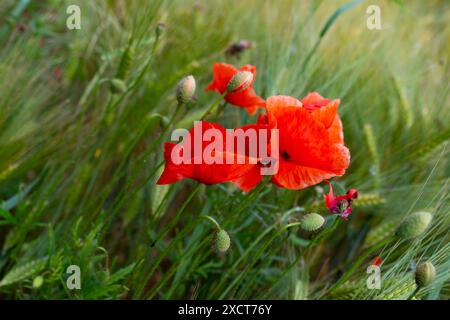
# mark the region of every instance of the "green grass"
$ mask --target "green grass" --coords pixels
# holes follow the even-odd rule
[[[449,253],[450,113],[449,84],[450,4],[446,1],[374,1],[345,6],[349,1],[181,1],[87,1],[22,1],[5,0],[0,3],[0,153],[0,299],[191,299],[240,298],[305,299],[407,299],[415,289],[410,263],[431,260],[438,270],[434,283],[413,295],[418,299],[446,299],[450,298]],[[154,185],[161,171],[163,141],[168,141],[172,128],[190,128],[218,96],[203,89],[211,79],[211,65],[218,60],[240,65],[250,63],[257,67],[255,90],[265,98],[278,93],[301,97],[314,90],[328,98],[341,98],[340,114],[352,160],[346,175],[334,181],[338,192],[357,187],[361,195],[349,220],[333,224],[334,217],[325,212],[321,194],[329,189],[323,184],[298,191],[281,189],[269,184],[246,195],[230,184],[206,186],[187,180],[168,186]],[[434,214],[430,228],[415,241],[391,241],[362,261],[346,282],[331,290],[341,276],[372,247],[389,236],[406,215],[424,209]],[[197,81],[197,103],[177,114],[174,87],[182,77],[192,73]],[[321,212],[327,219],[325,228],[315,236],[301,232],[296,222],[308,211]],[[382,290],[367,290],[365,269],[376,254],[382,257]],[[228,105],[217,122],[229,128],[256,120],[240,109]],[[215,253],[212,240],[217,228],[204,215],[212,216],[231,236],[231,248],[224,254]],[[367,30],[365,10],[370,3],[381,6],[382,30]],[[70,3],[81,6],[82,29],[71,31],[66,28],[66,8]],[[226,58],[224,53],[229,43],[246,38],[255,44],[239,58]],[[82,290],[67,290],[67,267],[72,263],[81,267]],[[109,80],[126,71],[127,92],[112,95]],[[159,40],[155,32],[159,21],[167,26]],[[40,275],[45,280],[39,288],[32,287],[33,280]],[[125,51],[129,61],[121,64]]]

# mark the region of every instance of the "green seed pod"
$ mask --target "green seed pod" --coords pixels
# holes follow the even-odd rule
[[[400,225],[397,229],[395,234],[398,238],[403,239],[408,239],[416,237],[422,234],[426,230],[432,220],[432,216],[429,212],[421,211],[419,212],[415,212],[405,219]]]
[[[120,79],[116,78],[112,79],[110,84],[111,84],[110,88],[112,93],[116,94],[119,93],[124,93],[127,89],[127,87],[124,81]]]
[[[324,225],[325,219],[320,215],[316,213],[311,213],[307,214],[302,218],[300,222],[300,226],[303,230],[311,232],[311,231],[315,231],[319,229]]]
[[[227,86],[227,91],[230,92],[239,92],[244,90],[250,86],[252,84],[253,80],[253,73],[252,73],[248,71],[240,71],[233,76],[229,82]]]
[[[229,235],[224,229],[221,229],[216,233],[215,238],[215,246],[218,251],[224,253],[229,249],[231,242]]]
[[[434,266],[431,262],[427,261],[418,265],[416,268],[415,275],[415,280],[418,287],[423,287],[427,286],[435,279],[436,275],[436,270]]]
[[[44,281],[44,278],[42,276],[38,276],[33,279],[33,283],[32,284],[33,288],[37,289],[37,288],[41,287]]]
[[[184,104],[190,101],[193,97],[195,93],[196,88],[196,84],[195,79],[192,75],[187,75],[189,76],[184,77],[178,84],[176,88],[176,97],[179,104]]]

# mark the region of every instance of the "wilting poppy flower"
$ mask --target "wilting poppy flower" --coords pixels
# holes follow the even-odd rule
[[[207,90],[215,90],[222,94],[226,92],[228,84],[234,75],[241,71],[248,71],[252,73],[254,79],[256,72],[256,68],[251,65],[246,65],[239,69],[236,68],[232,65],[223,63],[213,63],[213,81],[208,85]],[[228,102],[233,105],[245,108],[250,115],[255,114],[257,107],[264,107],[265,103],[264,99],[263,99],[256,94],[253,88],[253,79],[252,83],[244,90],[237,92],[233,92],[226,94],[225,99]]]
[[[227,150],[226,140],[227,134],[225,128],[217,124],[201,121],[196,123],[184,138],[183,142],[177,144],[170,142],[166,142],[164,154],[165,162],[165,169],[156,184],[170,184],[183,179],[188,178],[198,181],[205,184],[215,184],[230,181],[238,178],[250,171],[257,163],[258,159],[239,154],[236,149],[231,150]]]
[[[277,173],[272,176],[271,181],[278,186],[296,190],[308,187],[335,176],[343,175],[349,164],[350,158],[349,150],[344,146],[342,129],[342,125],[337,113],[338,99],[330,102],[326,99],[318,99],[318,95],[314,97],[308,95],[306,101],[307,107],[303,107],[302,103],[293,97],[285,96],[274,96],[267,99],[266,105],[267,115],[260,117],[259,123],[266,123],[270,129],[275,128],[279,130],[279,146],[278,151],[279,169]],[[252,182],[257,180],[256,171],[252,171],[240,180],[250,179]],[[308,99],[315,102],[311,104]]]
[[[348,215],[352,212],[351,204],[352,206],[352,201],[358,197],[358,192],[356,189],[352,189],[348,190],[346,194],[335,197],[333,193],[333,187],[330,182],[326,180],[325,182],[328,184],[330,189],[328,194],[324,196],[325,202],[327,207],[331,213],[340,215],[343,219],[347,219]]]

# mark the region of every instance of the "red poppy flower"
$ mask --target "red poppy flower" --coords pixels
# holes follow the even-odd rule
[[[189,140],[186,136],[181,144],[177,144],[170,142],[165,143],[164,157],[166,162],[164,170],[156,184],[170,184],[183,179],[188,178],[198,181],[205,184],[213,184],[226,182],[240,177],[248,172],[254,167],[257,160],[247,156],[238,154],[235,150],[227,151],[226,140],[226,129],[217,124],[202,121],[196,123],[193,128],[189,131]],[[210,129],[215,129],[223,141],[216,141],[216,138],[207,137],[205,133]],[[210,155],[211,161],[208,163],[205,155]],[[213,162],[211,156],[220,161]],[[227,157],[232,160],[227,162]]]
[[[252,167],[246,174],[232,181],[235,185],[243,191],[248,192],[261,182],[262,178],[261,171],[264,166],[262,163],[261,157],[265,156],[270,157],[270,144],[267,143],[271,140],[270,132],[266,123],[260,122],[259,120],[257,124],[252,124],[241,127],[241,129],[245,132],[250,129],[251,129],[256,131],[259,139],[261,129],[266,130],[267,137],[266,135],[267,142],[265,151],[261,151],[262,144],[260,139],[258,142],[257,148],[258,160],[257,164]],[[246,151],[245,155],[250,158],[249,149],[250,151],[249,141],[246,141],[245,150]]]
[[[352,206],[352,201],[358,197],[358,192],[356,189],[352,189],[348,190],[346,194],[335,197],[333,193],[333,187],[327,179],[325,182],[329,185],[329,193],[326,195],[324,195],[325,202],[327,207],[331,213],[340,215],[343,219],[347,219],[349,214],[352,212],[351,204]]]
[[[222,63],[213,63],[213,81],[208,85],[207,90],[215,90],[222,94],[226,92],[228,83],[234,75],[240,71],[248,71],[253,73],[253,79],[256,74],[256,67],[250,65],[246,65],[239,69],[235,68],[233,65]],[[245,108],[250,115],[253,115],[258,107],[264,107],[265,103],[264,99],[263,99],[256,94],[253,88],[253,82],[244,90],[237,92],[233,92],[226,94],[225,99],[228,102],[233,105]]]
[[[321,97],[317,94],[313,93],[304,98],[305,106],[297,99],[287,96],[275,96],[268,98],[266,104],[267,116],[261,116],[258,123],[266,123],[270,129],[275,128],[279,130],[279,171],[273,175],[271,181],[278,186],[290,189],[302,189],[316,184],[326,179],[344,174],[350,160],[349,150],[344,146],[342,129],[342,125],[337,112],[339,100],[330,101]],[[257,180],[256,169],[254,169],[240,179],[241,183],[247,179],[250,185],[254,185]]]

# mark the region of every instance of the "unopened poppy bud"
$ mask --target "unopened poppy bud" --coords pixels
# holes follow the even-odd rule
[[[224,253],[229,249],[231,242],[229,235],[224,229],[221,229],[216,233],[215,238],[215,246],[218,251]]]
[[[304,216],[300,221],[300,226],[303,230],[311,232],[311,231],[315,231],[319,229],[324,225],[325,219],[320,215],[316,213],[309,213]]]
[[[164,33],[166,29],[166,25],[163,23],[158,23],[156,27],[156,35],[159,37]]]
[[[408,239],[416,237],[422,234],[426,230],[432,220],[432,216],[429,212],[421,211],[419,212],[414,212],[402,222],[396,231],[395,235],[401,239]]]
[[[110,85],[111,92],[115,94],[120,93],[124,93],[127,89],[127,87],[124,81],[120,79],[116,78],[115,78],[111,80]]]
[[[196,88],[196,83],[194,77],[190,75],[185,77],[178,83],[176,90],[176,97],[179,104],[184,104],[188,102],[193,98]]]
[[[357,189],[349,189],[346,194],[348,198],[353,199],[357,199],[358,197],[358,193]]]
[[[147,114],[147,120],[149,124],[148,128],[151,129],[155,128],[158,124],[161,128],[164,128],[169,124],[170,120],[166,117],[160,114],[157,113]]]
[[[239,92],[244,90],[250,86],[252,84],[253,80],[253,73],[249,71],[240,71],[233,76],[227,85],[227,91],[230,92]]]
[[[161,114],[160,120],[160,124],[162,128],[164,128],[168,126],[170,122],[169,118],[165,117],[167,116],[162,116]]]
[[[418,265],[415,272],[415,279],[416,283],[419,288],[427,286],[435,279],[436,275],[436,270],[434,266],[431,262],[427,261]]]
[[[33,288],[37,289],[37,288],[41,287],[44,281],[44,278],[42,276],[38,276],[33,279],[33,283],[32,284]]]

